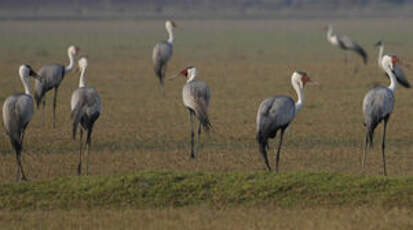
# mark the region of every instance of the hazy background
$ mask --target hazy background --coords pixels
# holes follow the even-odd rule
[[[291,18],[312,17],[310,18],[327,17],[410,17],[413,13],[413,0],[115,0],[4,0],[0,0],[0,19],[102,19],[161,18],[165,17],[186,18]]]

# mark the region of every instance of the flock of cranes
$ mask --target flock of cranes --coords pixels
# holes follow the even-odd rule
[[[46,105],[44,97],[47,92],[54,88],[53,107],[53,127],[55,127],[57,98],[58,89],[65,75],[71,72],[75,66],[75,56],[79,55],[79,48],[71,45],[68,49],[69,64],[67,66],[60,64],[49,64],[42,67],[37,74],[30,65],[21,65],[18,72],[24,88],[24,93],[17,93],[10,96],[3,103],[3,123],[16,154],[17,166],[16,181],[27,179],[24,172],[21,159],[25,129],[34,115],[34,100],[39,109],[40,104]],[[258,109],[256,120],[256,138],[260,152],[269,171],[272,171],[268,158],[268,142],[280,132],[279,144],[275,151],[275,171],[278,173],[280,154],[284,133],[304,104],[304,88],[306,84],[313,83],[307,73],[300,71],[295,71],[291,77],[291,84],[297,94],[297,101],[288,96],[277,96],[268,98],[262,101]],[[394,55],[383,55],[384,45],[380,40],[376,45],[379,49],[378,64],[390,80],[390,85],[386,87],[379,86],[372,89],[365,96],[363,102],[364,124],[366,128],[365,142],[362,160],[362,169],[364,170],[368,146],[372,146],[374,130],[383,121],[383,127],[382,148],[383,174],[387,175],[385,155],[385,140],[387,124],[394,106],[394,92],[398,83],[407,88],[411,88],[400,66],[399,58]],[[80,129],[79,160],[77,171],[78,175],[82,175],[83,141],[83,131],[87,132],[86,137],[86,175],[88,175],[88,162],[92,131],[95,123],[102,112],[102,105],[99,93],[93,88],[86,87],[86,73],[88,62],[86,56],[78,59],[78,69],[80,73],[79,87],[72,93],[71,102],[72,134],[74,140],[78,129]],[[208,108],[210,100],[210,89],[204,82],[197,80],[197,68],[190,66],[169,78],[169,80],[182,76],[187,79],[182,91],[183,103],[189,112],[191,145],[190,154],[191,158],[196,158],[202,129],[207,132],[212,126],[208,116]],[[161,94],[164,95],[164,86],[167,64],[172,57],[174,36],[173,29],[178,26],[172,21],[168,20],[164,25],[169,36],[168,40],[157,43],[153,49],[152,56],[154,71],[160,82]],[[341,36],[333,34],[333,29],[330,24],[326,29],[327,33],[327,40],[333,45],[345,50],[354,51],[362,57],[364,63],[367,64],[368,55],[363,48],[347,36]],[[35,78],[34,97],[33,101],[30,89],[30,77]],[[195,145],[195,125],[194,116],[198,121],[197,141]]]

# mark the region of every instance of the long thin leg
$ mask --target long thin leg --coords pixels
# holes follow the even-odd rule
[[[195,136],[194,129],[194,115],[192,111],[189,111],[190,115],[190,127],[191,131],[190,129],[191,137],[191,158],[194,159],[196,158],[196,154],[194,150],[194,134]]]
[[[21,180],[26,181],[27,179],[24,173],[23,166],[22,168],[21,155],[21,151],[17,151],[16,149],[16,156],[18,167],[18,172],[19,172],[20,172],[21,176],[21,178],[19,174],[19,173],[18,174],[16,178],[16,181],[20,181]]]
[[[202,125],[200,121],[199,120],[198,126],[198,130],[197,141],[195,151],[197,154],[199,150],[200,141],[201,129],[201,127]]]
[[[283,137],[285,129],[281,129],[281,133],[278,147],[276,155],[275,169],[278,174],[279,168],[279,164],[280,152],[283,139]]]
[[[383,166],[383,170],[384,176],[387,176],[386,164],[385,155],[385,142],[386,130],[387,126],[388,118],[385,118],[384,121],[382,141],[382,152]]]
[[[165,96],[164,84],[164,80],[166,72],[166,64],[162,67],[161,72],[160,85],[161,95],[164,96]]]
[[[82,146],[83,130],[81,126],[80,129],[80,135],[79,139],[80,137],[79,141],[80,139],[79,143],[80,141],[79,157],[78,170],[77,169],[78,173],[79,177],[81,175],[82,163]]]
[[[264,158],[264,160],[268,170],[271,172],[272,169],[271,168],[268,160],[267,151],[265,150],[266,151],[262,154]]]
[[[86,175],[88,175],[88,169],[89,153],[91,145],[91,139],[92,129],[91,127],[88,131],[87,135],[86,146],[87,149],[86,154]]]
[[[58,88],[56,87],[54,92],[53,107],[53,128],[55,128],[55,116],[56,110],[57,98]]]
[[[46,105],[46,101],[45,98],[43,98],[41,104],[42,102],[43,108],[43,112],[42,110],[43,116],[42,114],[43,120],[43,126],[47,125],[46,124],[46,119],[45,115],[46,117],[45,113],[46,115],[45,109]]]
[[[369,132],[368,130],[366,131],[365,142],[363,154],[362,163],[362,172],[364,173],[365,168],[365,164],[366,160],[367,150],[369,146],[369,139],[368,141],[369,136]]]
[[[348,56],[346,51],[345,53],[344,62],[347,66],[348,62]]]

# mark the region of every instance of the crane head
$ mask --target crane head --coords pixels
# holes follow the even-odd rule
[[[304,87],[307,82],[311,82],[311,80],[309,76],[307,75],[308,74],[302,71],[298,71],[298,74],[300,74],[302,83],[303,83],[303,85]]]
[[[374,45],[375,47],[382,46],[383,44],[382,40],[380,40]]]

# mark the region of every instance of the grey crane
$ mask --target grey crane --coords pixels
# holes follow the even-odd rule
[[[85,76],[88,63],[87,58],[83,57],[79,60],[78,65],[81,72],[79,84],[79,88],[74,91],[71,98],[71,115],[73,122],[73,139],[75,139],[78,126],[81,125],[80,130],[80,145],[79,156],[78,171],[78,175],[81,175],[82,167],[82,147],[83,129],[87,131],[86,146],[87,144],[86,157],[86,175],[88,175],[88,164],[89,154],[91,143],[91,136],[95,122],[99,117],[102,112],[102,108],[100,95],[94,88],[90,88],[86,86]]]
[[[406,88],[410,88],[409,82],[405,79],[403,75],[396,75],[394,71],[394,67],[398,62],[398,57],[386,55],[382,59],[382,66],[386,74],[390,79],[391,84],[387,87],[378,86],[372,89],[365,95],[363,102],[364,124],[366,128],[365,143],[362,162],[362,169],[364,172],[367,152],[367,148],[371,146],[373,142],[373,136],[375,128],[383,121],[383,122],[382,150],[383,175],[387,175],[385,155],[385,143],[387,123],[394,107],[394,92],[396,88],[397,82]]]
[[[183,96],[183,103],[188,110],[190,118],[191,151],[190,156],[194,159],[196,158],[198,150],[201,132],[201,128],[202,126],[207,133],[212,126],[209,120],[208,113],[208,108],[210,100],[210,89],[204,82],[196,80],[197,74],[197,70],[194,66],[189,66],[174,76],[169,79],[171,79],[181,75],[187,78],[187,81],[183,88],[182,94]],[[198,131],[196,147],[195,149],[194,145],[194,139],[195,135],[194,128],[194,115],[199,121],[198,127]]]
[[[327,39],[332,45],[337,46],[343,50],[347,51],[348,50],[354,51],[355,52],[362,57],[364,64],[367,64],[368,56],[365,50],[359,45],[347,36],[343,35],[339,35],[333,34],[333,28],[331,24],[324,28],[327,30]],[[347,62],[347,57],[346,55],[345,62]]]
[[[281,132],[275,159],[275,169],[278,173],[280,153],[284,132],[297,114],[304,102],[304,96],[303,89],[307,82],[311,81],[308,75],[305,72],[299,71],[293,73],[291,79],[292,86],[296,90],[298,98],[298,102],[294,102],[293,98],[286,96],[277,96],[268,98],[263,101],[262,102],[259,107],[256,120],[257,128],[257,133],[256,138],[259,145],[259,151],[262,155],[269,172],[271,169],[267,155],[268,143],[268,139],[277,137],[276,136],[279,129]]]
[[[31,120],[33,116],[34,112],[34,104],[33,99],[31,95],[30,88],[30,76],[38,78],[37,72],[36,74],[29,65],[21,65],[19,68],[19,72],[20,78],[24,87],[25,91],[24,93],[17,93],[10,96],[6,99],[3,105],[3,123],[7,134],[14,149],[16,154],[17,164],[17,168],[16,181],[27,180],[23,168],[21,160],[21,155],[23,144],[25,129]]]
[[[173,52],[173,43],[174,39],[173,28],[177,27],[174,21],[167,20],[165,24],[165,27],[169,35],[169,37],[167,41],[162,41],[156,44],[153,49],[152,56],[153,64],[154,66],[154,70],[160,82],[161,92],[162,95],[164,95],[164,86],[163,88],[165,74],[166,72],[167,64],[171,57]]]
[[[44,96],[49,90],[54,89],[53,108],[53,128],[55,128],[55,115],[56,111],[57,95],[58,89],[65,75],[71,72],[74,66],[74,56],[78,54],[79,50],[78,46],[70,46],[68,49],[69,65],[65,66],[61,64],[51,63],[53,64],[48,64],[42,67],[38,72],[40,76],[35,82],[34,92],[34,96],[36,103],[38,109],[40,104],[42,101],[45,108],[45,101]]]

